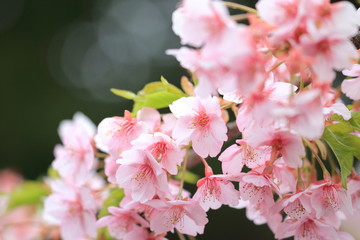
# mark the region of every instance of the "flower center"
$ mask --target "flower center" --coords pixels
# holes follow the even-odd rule
[[[119,131],[121,131],[128,135],[130,134],[133,128],[136,123],[136,119],[125,119],[121,124],[120,129],[119,127]]]
[[[152,155],[153,155],[155,159],[159,161],[162,160],[162,159],[166,153],[167,148],[167,144],[164,142],[158,142],[150,146],[150,151]]]
[[[205,128],[209,125],[210,119],[208,115],[203,111],[199,112],[193,117],[193,124],[196,128],[200,129],[204,129]]]
[[[131,179],[138,182],[140,188],[144,183],[149,181],[153,181],[154,175],[152,168],[149,165],[145,164],[146,165],[141,165],[138,169],[135,176]]]

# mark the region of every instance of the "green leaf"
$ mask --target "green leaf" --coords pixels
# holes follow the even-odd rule
[[[58,171],[51,167],[49,167],[47,173],[47,175],[51,178],[60,178],[60,173],[59,175]]]
[[[350,110],[354,109],[354,106],[352,105],[346,105],[347,109],[348,107],[348,110],[352,111]]]
[[[332,132],[345,133],[343,134],[348,133],[349,133],[353,131],[353,129],[349,123],[347,122],[342,122],[334,124],[333,124],[326,127],[328,129],[332,131]]]
[[[128,99],[132,100],[136,99],[137,95],[134,93],[130,91],[124,90],[119,89],[111,88],[111,92],[118,96]]]
[[[116,189],[112,189],[109,195],[105,200],[99,212],[98,217],[100,218],[109,215],[108,208],[108,207],[113,206],[114,206],[118,207],[120,202],[123,198],[124,197],[124,193],[123,189],[115,188]]]
[[[343,117],[340,115],[336,114],[332,114],[330,118],[331,121],[337,121],[341,122],[345,121]]]
[[[340,130],[337,128],[331,127],[332,125],[325,128],[324,133],[322,137],[327,143],[330,147],[334,153],[339,163],[340,167],[342,184],[345,189],[347,188],[347,177],[351,174],[352,166],[353,168],[354,155],[360,155],[360,138],[354,135],[349,134],[342,131],[333,131],[336,130]]]
[[[164,91],[162,92],[156,92],[149,94],[148,93],[145,97],[138,102],[142,104],[139,106],[146,107],[150,107],[158,109],[167,107],[174,101],[180,98],[181,96],[168,92]]]
[[[98,214],[98,218],[101,218],[105,216],[109,215],[108,208],[112,206],[118,207],[120,202],[123,198],[124,197],[124,193],[123,189],[115,188],[113,189],[112,189],[109,195],[105,200]],[[115,239],[111,237],[106,227],[105,227],[98,229],[98,239],[111,240],[115,240]]]
[[[111,236],[107,228],[105,227],[98,229],[97,236],[98,236],[97,239],[100,240],[116,240],[115,238],[111,237]]]
[[[124,90],[116,89],[111,89],[112,92],[117,95],[134,101],[133,112],[132,110],[133,116],[140,110],[144,107],[151,107],[157,109],[168,107],[172,102],[182,97],[186,96],[186,94],[178,88],[170,83],[163,77],[161,77],[161,81],[153,82],[146,84],[143,89],[136,94],[132,92]]]
[[[47,185],[44,184],[40,182],[34,181],[26,181],[20,185],[12,191],[9,195],[9,200],[8,204],[7,209],[10,210],[16,207],[28,204],[42,204],[42,199],[50,194],[50,190]]]
[[[191,184],[196,184],[197,182],[200,178],[200,176],[196,174],[189,171],[186,171],[185,174],[184,178],[184,182]],[[180,180],[181,180],[182,174],[182,172],[178,172],[180,173],[175,176],[175,179]]]
[[[358,111],[356,112],[352,112],[352,117],[349,121],[350,124],[354,130],[359,131],[360,131],[360,112]]]

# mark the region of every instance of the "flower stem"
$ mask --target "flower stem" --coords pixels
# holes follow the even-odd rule
[[[306,189],[305,184],[302,179],[301,172],[301,168],[298,168],[297,171],[297,180],[296,189],[297,191],[302,190]]]
[[[103,158],[104,159],[108,157],[110,155],[103,153],[97,152],[96,154],[95,152],[95,157],[98,158]]]
[[[185,236],[176,229],[176,232],[180,240],[186,240]]]
[[[206,160],[204,158],[200,157],[201,160],[205,167],[205,176],[208,177],[212,175],[213,175],[213,173],[212,169],[208,164]]]
[[[271,72],[280,66],[284,63],[284,61],[280,61],[278,62],[272,66],[270,70],[267,71],[270,72]]]
[[[271,154],[269,162],[269,164],[264,168],[263,173],[264,174],[271,174],[273,170],[273,166],[274,162],[278,159],[278,148],[276,146],[272,146]]]
[[[187,148],[186,151],[183,164],[182,169],[182,173],[180,185],[179,190],[178,196],[181,197],[182,197],[182,192],[184,185],[185,174],[186,172],[187,164],[189,153],[189,148]]]
[[[330,178],[331,175],[318,155],[314,150],[311,143],[307,140],[308,139],[303,138],[304,141],[311,151],[313,156],[314,156],[321,168],[323,173],[323,178],[325,179]]]
[[[248,19],[248,15],[246,14],[235,14],[237,15],[232,15],[231,18],[232,20],[237,21],[243,21]]]
[[[228,7],[234,9],[236,9],[251,13],[257,14],[257,10],[253,8],[240,4],[237,3],[224,1],[223,4]]]

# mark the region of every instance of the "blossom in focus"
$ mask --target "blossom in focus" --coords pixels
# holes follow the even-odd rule
[[[131,190],[131,196],[133,200],[143,202],[150,200],[157,194],[162,193],[168,193],[169,191],[167,183],[167,179],[166,172],[162,169],[160,165],[154,158],[151,154],[140,150],[128,150],[123,153],[118,161],[120,165],[116,173],[116,180],[120,188],[128,189]]]
[[[154,159],[158,161],[163,168],[167,170],[170,174],[175,175],[177,174],[178,170],[177,168],[181,163],[185,154],[185,151],[180,149],[172,138],[160,132],[156,132],[153,134],[143,134],[139,136],[136,140],[132,141],[133,149],[136,149],[148,151],[154,158]]]
[[[220,208],[222,204],[230,205],[234,206],[238,204],[239,200],[239,192],[235,189],[233,184],[227,179],[227,176],[221,175],[213,175],[200,179],[197,183],[198,188],[196,192],[193,197],[194,200],[199,202],[201,207],[206,211],[210,209],[216,209]]]
[[[149,220],[150,222],[150,229],[157,234],[165,233],[171,231],[175,228],[180,232],[188,235],[195,236],[203,233],[205,224],[208,222],[205,211],[201,207],[197,201],[191,200],[186,201],[182,200],[163,201],[161,200],[152,200],[145,203],[154,208]]]
[[[223,142],[227,140],[227,128],[225,123],[221,116],[221,111],[219,103],[216,97],[202,99],[195,97],[184,97],[174,102],[169,106],[171,111],[178,119],[173,132],[173,137],[179,145],[187,145],[191,142],[195,152],[202,157],[206,157],[208,156],[215,157],[220,152]]]

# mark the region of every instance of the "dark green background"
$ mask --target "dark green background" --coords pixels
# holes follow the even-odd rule
[[[72,0],[0,0],[0,84],[1,120],[0,169],[10,167],[18,171],[27,178],[34,179],[45,173],[53,158],[53,147],[60,141],[57,135],[57,129],[60,121],[64,119],[70,119],[77,110],[86,114],[97,124],[105,117],[123,114],[124,109],[131,109],[131,102],[123,100],[107,92],[109,88],[113,87],[138,91],[144,83],[134,80],[130,74],[117,76],[118,80],[116,84],[103,87],[98,91],[106,91],[108,95],[108,101],[99,101],[80,89],[73,89],[55,80],[49,70],[49,50],[57,34],[70,28],[80,22],[90,23],[94,20],[93,9],[95,5],[95,1]],[[197,239],[272,239],[272,235],[266,227],[257,227],[246,219],[244,210],[235,210],[223,207],[221,211],[209,211],[210,223],[206,226],[205,235]],[[160,75],[164,75],[171,83],[177,83],[184,72],[172,56],[168,56],[168,62],[164,65],[153,63],[147,82],[159,80]],[[178,38],[173,34],[168,44],[172,49],[180,46]],[[168,6],[169,16],[176,6],[176,0],[169,0],[173,2]],[[132,83],[128,88],[125,79],[131,79]],[[152,48],[145,41],[142,45]],[[142,71],[139,66],[135,71]],[[136,11],[130,7],[128,11]],[[169,25],[172,19],[168,18]],[[105,5],[107,0],[103,0]],[[254,1],[249,1],[254,5]]]

